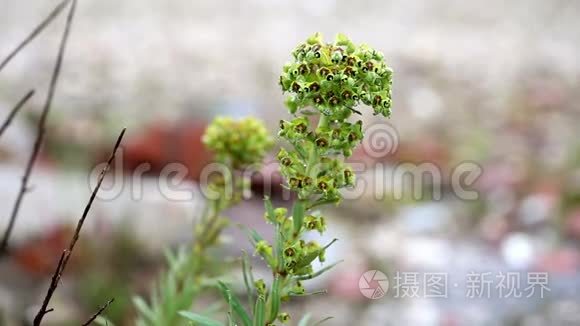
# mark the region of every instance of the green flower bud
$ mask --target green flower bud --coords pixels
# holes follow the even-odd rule
[[[327,78],[325,77],[331,74],[331,70],[325,67],[321,67],[317,72],[320,77]]]
[[[305,293],[305,289],[301,282],[300,281],[296,281],[295,285],[292,287],[291,292],[298,294],[303,294]]]
[[[307,44],[314,45],[321,45],[323,42],[323,38],[322,34],[317,32],[318,33],[316,33],[307,39]]]
[[[294,131],[296,131],[298,133],[305,133],[308,127],[308,123],[306,119],[302,119],[298,118],[299,119],[295,119],[292,123],[293,123]]]
[[[288,96],[285,101],[285,104],[291,114],[295,114],[298,109],[298,104],[293,96]]]
[[[346,65],[351,68],[355,66],[357,61],[355,57],[349,56],[351,57],[348,57],[346,61]]]
[[[346,185],[350,186],[354,185],[355,181],[355,176],[351,168],[346,168],[343,173]]]
[[[260,240],[255,246],[255,252],[265,258],[268,258],[272,256],[272,246],[268,244],[268,242],[264,240]]]
[[[300,84],[296,82],[293,82],[291,85],[291,90],[294,92],[298,92],[301,88]]]
[[[252,118],[247,118],[236,120],[225,117],[218,117],[208,126],[202,138],[203,143],[216,154],[217,160],[227,163],[231,163],[235,167],[241,167],[261,162],[274,143],[263,123],[256,119]]]
[[[298,73],[301,75],[305,75],[309,73],[309,69],[307,64],[303,63],[304,64],[299,65],[298,69]]]
[[[331,62],[335,64],[339,64],[342,60],[342,58],[343,56],[341,51],[336,50],[336,51],[332,53],[331,60]]]
[[[317,82],[314,82],[310,83],[308,87],[309,87],[310,91],[314,92],[318,92],[320,90],[320,86]]]
[[[276,208],[274,211],[274,212],[276,219],[283,219],[287,214],[287,209],[282,207],[280,208]]]
[[[292,164],[292,160],[288,157],[285,157],[280,161],[282,165],[286,166],[290,166]]]
[[[317,139],[316,140],[316,145],[321,148],[326,148],[328,145],[328,140],[325,138],[321,137]]]
[[[336,106],[340,104],[340,99],[338,97],[334,96],[329,99],[329,104],[332,106]]]
[[[294,268],[297,264],[295,259],[291,259],[286,261],[284,267],[288,273],[292,273]]]
[[[263,279],[259,279],[254,282],[254,285],[257,291],[258,295],[266,295],[266,285]]]
[[[317,94],[319,95],[315,95],[313,99],[313,103],[316,105],[323,105],[325,103],[324,99],[321,95]]]
[[[296,250],[292,247],[287,247],[284,251],[284,255],[287,257],[295,257],[296,253]]]
[[[302,189],[303,187],[303,183],[301,178],[297,177],[291,177],[289,180],[289,184],[290,188],[295,189]]]
[[[291,318],[289,314],[285,312],[281,313],[280,313],[277,318],[280,322],[285,323],[289,321],[290,321]]]
[[[349,54],[353,53],[356,49],[356,47],[352,41],[346,36],[343,34],[337,34],[335,41],[335,45],[342,46],[346,47],[346,52]]]

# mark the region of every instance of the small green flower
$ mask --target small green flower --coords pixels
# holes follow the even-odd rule
[[[256,244],[255,249],[256,253],[260,255],[266,259],[271,259],[272,255],[272,247],[267,241],[263,240],[262,240],[257,243]]]
[[[326,229],[326,225],[324,217],[320,216],[309,215],[305,217],[304,222],[304,227],[308,230],[315,230],[319,232],[321,235]]]

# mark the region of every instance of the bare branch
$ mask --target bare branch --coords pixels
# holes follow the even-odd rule
[[[8,242],[24,195],[28,189],[28,183],[33,167],[41,148],[44,139],[46,122],[51,106],[57,83],[59,77],[65,50],[76,6],[76,0],[73,0],[67,19],[65,29],[60,44],[59,49],[50,82],[47,96],[37,127],[37,135],[34,146],[26,167],[25,173],[22,179],[21,186],[9,220],[9,223],[0,244],[0,256],[6,254],[8,247]]]
[[[102,306],[100,308],[91,318],[81,325],[83,326],[87,326],[91,324],[104,310],[108,308],[109,305],[113,302],[114,302],[114,298],[112,298]]]
[[[43,30],[52,22],[66,6],[71,0],[64,0],[56,6],[50,13],[30,34],[11,52],[8,55],[5,59],[0,62],[0,71],[28,44]]]
[[[58,285],[76,244],[79,238],[80,232],[92,205],[93,202],[104,179],[105,174],[109,170],[113,160],[114,160],[116,152],[119,147],[126,129],[123,129],[118,138],[110,157],[109,158],[106,165],[99,175],[97,184],[91,195],[89,200],[76,227],[75,232],[67,249],[64,250],[60,258],[54,273],[46,295],[42,305],[34,320],[33,325],[36,326],[40,325],[44,315],[50,311],[47,307]]]
[[[15,116],[18,112],[30,98],[34,95],[35,91],[34,90],[30,90],[14,107],[0,127],[0,138],[15,117]]]

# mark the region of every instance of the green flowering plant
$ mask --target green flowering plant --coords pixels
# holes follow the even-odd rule
[[[275,208],[269,199],[265,198],[265,220],[275,227],[275,239],[271,243],[249,227],[247,232],[257,254],[263,259],[272,272],[272,280],[269,285],[262,279],[254,280],[247,256],[243,256],[243,273],[249,301],[254,306],[249,312],[226,283],[220,282],[218,287],[230,307],[228,315],[229,325],[260,326],[288,322],[290,315],[282,310],[281,304],[292,297],[308,295],[302,282],[314,278],[331,269],[336,263],[327,266],[315,271],[313,264],[317,260],[321,263],[325,262],[325,251],[334,241],[324,245],[304,239],[307,232],[325,233],[327,219],[315,208],[327,204],[339,204],[341,197],[340,189],[355,185],[354,171],[343,161],[363,139],[362,121],[351,122],[347,119],[362,113],[354,109],[361,103],[372,107],[375,115],[391,116],[391,97],[392,71],[383,60],[383,54],[364,44],[357,46],[344,35],[339,34],[333,43],[325,43],[321,34],[317,33],[298,46],[292,53],[293,61],[285,65],[280,80],[281,89],[289,95],[285,102],[294,119],[280,121],[279,136],[290,145],[289,149],[281,149],[277,156],[286,187],[298,195],[290,212],[285,208]],[[199,325],[217,326],[221,323],[192,312],[181,312],[185,318]],[[309,316],[300,320],[299,325],[307,325]],[[318,116],[318,123],[314,125],[312,116]]]
[[[144,326],[186,325],[190,323],[179,316],[178,312],[191,309],[198,295],[207,287],[214,284],[213,279],[219,275],[221,262],[212,257],[209,251],[220,243],[220,235],[230,220],[222,215],[223,211],[231,207],[240,201],[245,190],[249,187],[249,182],[238,169],[258,165],[273,145],[273,141],[261,121],[253,118],[247,118],[236,120],[224,117],[217,117],[207,128],[202,140],[206,147],[214,152],[216,162],[223,167],[222,171],[211,179],[206,187],[218,195],[211,196],[194,229],[194,242],[191,249],[183,248],[176,253],[168,252],[166,256],[168,269],[160,278],[153,290],[149,302],[139,296],[133,299],[138,312],[137,325]],[[203,314],[210,314],[215,309],[210,309]],[[109,321],[105,324],[112,325]]]

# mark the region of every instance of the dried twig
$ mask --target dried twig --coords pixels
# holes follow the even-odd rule
[[[52,20],[57,17],[59,13],[63,10],[70,1],[71,0],[64,0],[58,4],[42,22],[8,55],[5,59],[0,62],[0,71],[28,44],[43,30],[49,25]]]
[[[87,326],[91,324],[108,306],[114,301],[114,298],[111,298],[109,301],[102,306],[100,308],[91,318],[81,325],[83,326]]]
[[[78,240],[82,227],[103,180],[106,173],[109,169],[115,156],[117,150],[120,144],[126,129],[123,129],[118,138],[110,157],[106,165],[100,173],[97,184],[91,195],[89,200],[76,227],[75,232],[67,249],[64,250],[60,258],[49,287],[45,298],[41,307],[34,320],[33,325],[35,326],[39,326],[45,314],[51,310],[47,308],[54,292],[58,286],[59,282],[71,256],[73,250]]]
[[[8,226],[4,233],[0,247],[0,256],[6,253],[9,239],[24,195],[28,190],[28,181],[42,144],[44,139],[46,122],[51,106],[57,83],[59,77],[65,50],[76,6],[76,0],[73,0],[67,19],[65,29],[60,44],[59,49],[50,82],[47,96],[38,125],[37,135],[32,153],[28,161],[24,176],[23,176],[20,189],[10,217]]]
[[[14,107],[0,127],[0,138],[15,117],[15,116],[18,112],[30,98],[34,95],[35,91],[34,90],[30,90]]]

